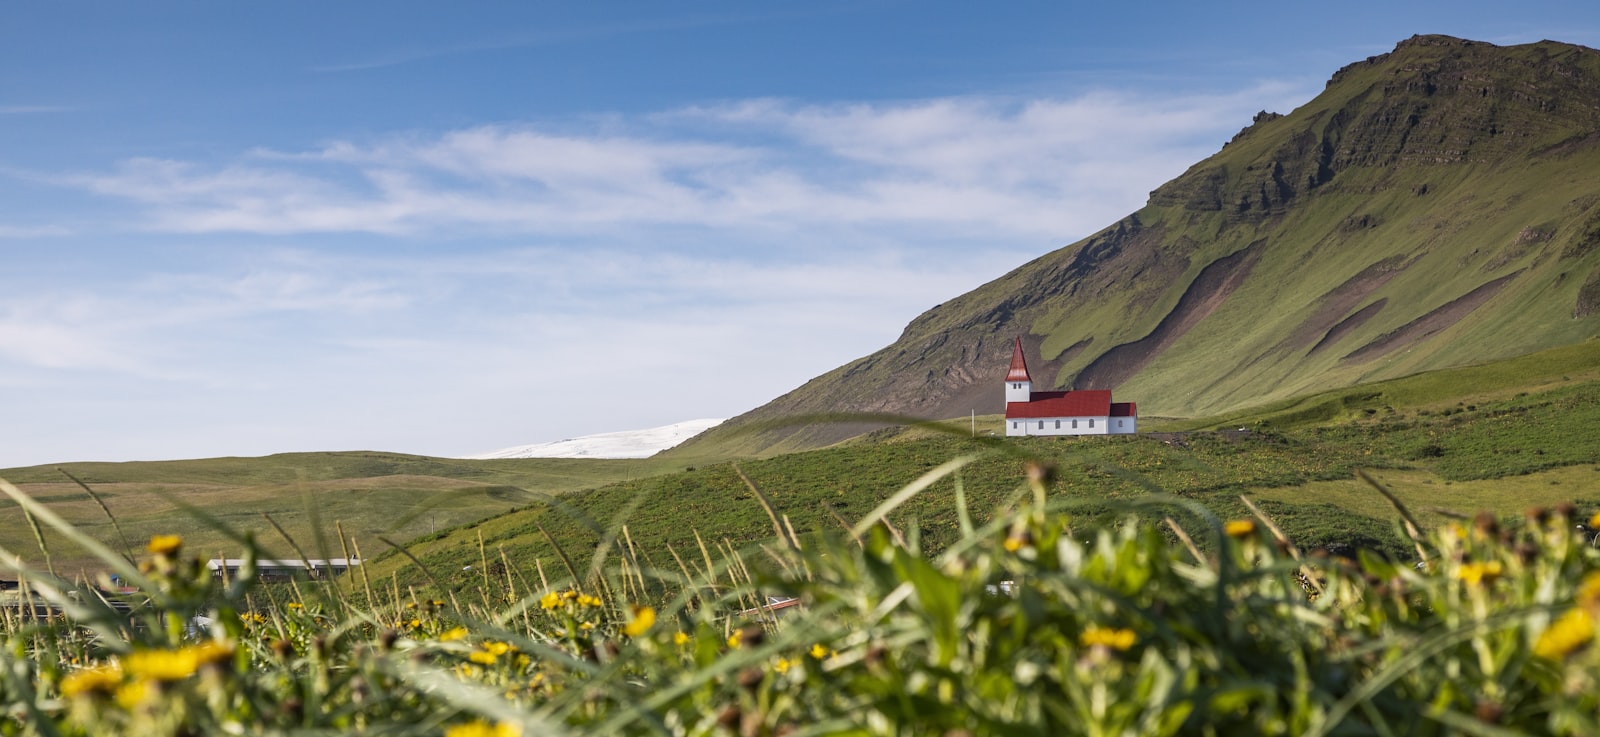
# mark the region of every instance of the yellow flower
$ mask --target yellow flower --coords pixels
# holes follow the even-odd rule
[[[458,626],[440,634],[438,639],[442,642],[447,642],[461,640],[465,638],[468,634],[468,629]]]
[[[82,695],[110,695],[121,684],[123,677],[122,671],[113,665],[75,671],[63,678],[60,687],[62,695],[70,698]]]
[[[813,659],[821,660],[833,654],[833,651],[820,643],[813,645],[809,653]]]
[[[540,604],[541,608],[545,610],[551,610],[561,607],[564,603],[560,594],[552,591],[541,597]]]
[[[516,650],[516,647],[507,642],[497,641],[489,641],[481,643],[479,647],[485,651],[496,656],[502,655]]]
[[[1003,543],[1003,548],[1008,552],[1014,553],[1021,549],[1024,545],[1024,541],[1020,537],[1008,536]]]
[[[644,606],[633,606],[632,611],[632,620],[624,626],[623,633],[630,637],[636,637],[648,631],[654,624],[656,620],[656,613],[652,607]]]
[[[142,678],[157,681],[174,681],[183,679],[193,674],[202,666],[224,660],[232,656],[235,648],[229,643],[208,642],[199,645],[173,650],[142,650],[133,652],[126,656],[123,666],[130,674]]]
[[[482,665],[493,665],[498,659],[496,654],[480,650],[475,650],[468,655],[468,659],[472,662]]]
[[[1600,528],[1600,512],[1597,512],[1590,518],[1588,526],[1591,530]]]
[[[1224,527],[1224,531],[1227,536],[1237,539],[1244,539],[1252,536],[1255,532],[1255,521],[1246,519],[1228,521]]]
[[[598,597],[586,594],[581,594],[576,597],[576,603],[581,606],[596,607],[601,606],[603,602]]]
[[[1136,643],[1137,637],[1131,629],[1116,629],[1091,626],[1082,632],[1079,639],[1081,645],[1085,647],[1101,646],[1121,651],[1126,651]]]
[[[1587,575],[1580,584],[1575,595],[1575,601],[1581,606],[1592,612],[1600,607],[1600,570]]]
[[[731,648],[738,648],[742,641],[742,630],[735,630],[727,639],[727,645]]]
[[[501,722],[493,725],[481,720],[453,726],[446,730],[445,737],[520,737],[522,732],[520,726],[513,723]]]
[[[687,633],[680,631],[674,633],[673,638],[674,645],[682,646],[690,642],[691,638]]]
[[[1569,610],[1547,628],[1537,639],[1533,648],[1535,655],[1553,660],[1560,660],[1590,642],[1594,637],[1594,620],[1585,609],[1575,608]]]
[[[287,605],[288,608],[292,610],[302,610],[305,606],[299,602],[289,602]]]
[[[595,623],[586,621],[579,624],[578,628],[585,631],[589,631],[594,629]]]
[[[780,674],[786,674],[788,670],[792,667],[793,663],[787,659],[780,657],[774,665],[774,670]]]
[[[175,556],[181,548],[183,542],[181,537],[177,535],[154,535],[151,539],[147,547],[149,553],[157,555]]]
[[[148,686],[148,681],[141,679],[118,687],[114,696],[116,703],[125,709],[131,709],[144,702],[151,691]]]
[[[1471,562],[1463,564],[1457,572],[1457,577],[1469,585],[1488,584],[1499,578],[1504,570],[1498,561],[1488,561],[1486,562]]]

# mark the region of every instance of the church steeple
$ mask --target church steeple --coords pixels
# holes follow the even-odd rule
[[[1029,402],[1031,395],[1031,378],[1028,372],[1019,336],[1014,340],[1014,349],[1009,370],[1006,379],[1006,402]]]

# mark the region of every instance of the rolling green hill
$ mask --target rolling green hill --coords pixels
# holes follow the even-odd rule
[[[239,555],[239,546],[184,508],[194,508],[238,532],[251,532],[273,554],[293,558],[292,551],[264,515],[270,515],[311,557],[317,557],[315,528],[321,527],[335,557],[343,557],[332,528],[338,521],[368,557],[386,551],[380,535],[401,544],[413,538],[489,517],[546,496],[678,469],[669,462],[644,460],[549,459],[459,460],[375,452],[284,453],[265,457],[117,463],[75,463],[0,470],[0,479],[5,479],[93,537],[120,551],[125,545],[139,550],[153,534],[181,534],[200,555]],[[0,500],[0,546],[42,568],[44,558],[19,506]],[[64,572],[101,566],[55,532],[44,531],[55,567]],[[74,478],[92,488],[98,502]]]
[[[1022,336],[1041,387],[1113,388],[1146,416],[1219,416],[1265,402],[1437,369],[1486,362],[1583,341],[1600,333],[1600,51],[1554,42],[1505,47],[1438,36],[1420,36],[1337,72],[1320,95],[1288,115],[1262,113],[1219,152],[1153,192],[1145,207],[1087,239],[1050,253],[914,319],[895,343],[808,383],[673,450],[682,459],[731,453],[755,456],[819,447],[875,427],[871,423],[770,425],[787,417],[832,413],[885,412],[937,419],[1002,411],[999,386],[1014,335]]]
[[[1253,496],[1301,546],[1360,545],[1408,556],[1387,500],[1356,478],[1359,469],[1379,478],[1427,524],[1484,510],[1514,516],[1529,507],[1568,501],[1600,501],[1600,459],[1589,437],[1600,418],[1600,340],[1507,361],[1435,372],[1308,397],[1297,403],[1258,408],[1256,414],[1197,421],[1222,430],[1185,430],[1182,423],[1128,437],[998,438],[999,417],[984,417],[974,438],[965,423],[882,429],[824,449],[701,466],[690,470],[573,492],[553,504],[534,504],[450,532],[419,538],[410,548],[431,570],[449,572],[503,559],[532,579],[539,566],[552,577],[566,577],[557,546],[584,571],[606,537],[628,527],[619,545],[631,544],[647,565],[676,571],[674,556],[700,561],[702,542],[717,561],[725,545],[738,549],[774,541],[773,522],[740,473],[757,485],[801,537],[855,522],[897,491],[938,465],[970,453],[978,457],[958,475],[972,517],[979,525],[1016,501],[1030,460],[1052,466],[1059,480],[1050,493],[1088,527],[1105,523],[1109,503],[1162,492],[1197,501],[1224,518],[1248,516],[1238,495]],[[943,481],[896,509],[889,521],[902,531],[917,530],[923,551],[935,552],[959,537],[955,483]],[[368,572],[422,583],[422,574],[400,556],[389,555]],[[1339,412],[1304,411],[1334,405]]]

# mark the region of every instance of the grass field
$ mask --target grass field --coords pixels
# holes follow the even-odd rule
[[[387,550],[380,536],[398,543],[488,517],[551,495],[676,470],[675,466],[660,461],[568,459],[455,460],[371,452],[285,454],[258,458],[226,458],[183,461],[120,463],[71,463],[0,471],[3,477],[89,534],[119,549],[158,534],[182,534],[196,551],[234,557],[238,546],[191,509],[238,533],[252,533],[272,553],[288,557],[292,552],[271,523],[275,522],[313,556],[343,557],[342,550],[315,551],[318,531],[331,540],[335,521],[358,540],[363,554],[371,557]],[[39,544],[19,507],[0,501],[0,546],[42,564]],[[96,563],[71,542],[46,530],[45,540],[58,571],[73,571]],[[72,479],[80,480],[94,492],[88,492]]]
[[[1224,518],[1248,513],[1238,495],[1251,494],[1303,545],[1355,545],[1404,556],[1407,544],[1395,533],[1392,510],[1380,494],[1355,478],[1358,470],[1370,472],[1430,522],[1487,511],[1513,516],[1529,506],[1600,499],[1599,458],[1589,430],[1600,422],[1600,381],[1571,379],[1539,392],[1500,391],[1498,401],[1472,384],[1473,404],[1431,391],[1390,394],[1420,399],[1368,413],[1359,409],[1332,422],[1256,423],[1257,430],[1157,433],[1117,438],[971,438],[963,422],[880,433],[823,450],[704,466],[688,471],[573,492],[554,504],[533,505],[444,534],[419,538],[410,549],[433,570],[456,571],[503,553],[516,566],[560,566],[557,546],[583,566],[609,533],[626,524],[628,538],[644,549],[696,555],[701,543],[736,548],[771,535],[772,522],[746,480],[757,485],[800,536],[831,530],[885,501],[888,494],[955,456],[978,455],[961,473],[904,502],[888,520],[902,530],[916,530],[922,549],[938,552],[957,539],[960,525],[952,503],[958,484],[978,525],[1014,506],[1027,463],[1050,465],[1058,480],[1052,491],[1087,529],[1115,522],[1114,505],[1157,491],[1199,501]],[[409,561],[392,555],[374,562],[373,574],[421,581]]]

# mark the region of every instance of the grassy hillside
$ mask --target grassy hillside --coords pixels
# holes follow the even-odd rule
[[[240,533],[251,532],[269,549],[286,556],[292,553],[264,516],[269,515],[315,557],[315,528],[323,527],[330,541],[335,520],[360,542],[361,552],[371,557],[387,548],[379,536],[398,542],[488,517],[545,496],[673,470],[677,467],[660,461],[569,459],[457,460],[374,452],[286,453],[258,458],[224,458],[166,462],[78,463],[0,470],[0,475],[86,532],[120,550],[124,535],[134,548],[154,534],[182,534],[195,549],[209,555],[237,555],[237,545],[183,508],[194,508]],[[19,507],[0,501],[0,546],[42,566],[40,548]],[[91,562],[79,550],[49,531],[44,538],[59,571],[71,571]],[[72,477],[88,485],[107,509],[103,509]],[[334,542],[329,553],[338,558],[344,554]],[[107,510],[121,528],[121,536],[111,523]]]
[[[767,455],[827,445],[873,425],[763,426],[790,416],[837,412],[889,412],[931,418],[998,413],[1012,336],[1022,336],[1041,387],[1113,388],[1147,415],[1186,417],[1226,415],[1248,406],[1432,370],[1491,361],[1581,342],[1600,334],[1600,51],[1552,42],[1506,47],[1442,37],[1420,37],[1336,73],[1322,94],[1288,115],[1263,114],[1217,153],[1153,192],[1147,206],[1102,231],[929,310],[911,322],[896,343],[818,378],[702,436],[676,453]]]
[[[953,500],[959,488],[978,524],[1014,504],[1027,463],[1053,467],[1057,480],[1051,491],[1087,528],[1102,524],[1111,505],[1157,491],[1198,500],[1224,518],[1245,515],[1238,494],[1252,495],[1303,545],[1355,544],[1406,555],[1387,501],[1356,479],[1356,470],[1367,470],[1416,510],[1425,523],[1484,510],[1513,515],[1530,506],[1600,498],[1600,464],[1590,436],[1600,417],[1600,380],[1592,375],[1529,392],[1454,382],[1464,375],[1490,376],[1498,372],[1489,366],[1371,388],[1362,395],[1395,402],[1374,408],[1360,407],[1331,418],[1257,422],[1252,430],[1161,432],[1129,437],[998,439],[987,434],[1001,428],[996,418],[984,418],[979,438],[967,437],[966,422],[950,422],[945,429],[884,430],[835,447],[733,464],[719,463],[676,474],[621,483],[563,496],[559,505],[534,505],[441,535],[420,538],[411,548],[431,569],[448,572],[504,558],[515,567],[560,569],[558,546],[583,570],[608,532],[627,526],[626,536],[638,549],[700,559],[701,545],[738,547],[772,538],[772,521],[740,473],[760,488],[801,537],[859,520],[892,493],[945,462],[971,453],[979,456],[950,482],[939,483],[898,508],[889,521],[904,532],[916,529],[922,549],[936,552],[957,538],[960,522]],[[391,557],[373,566],[372,573],[420,578],[407,562]],[[1459,388],[1455,396],[1439,393],[1450,384]],[[673,568],[670,558],[650,563]]]

